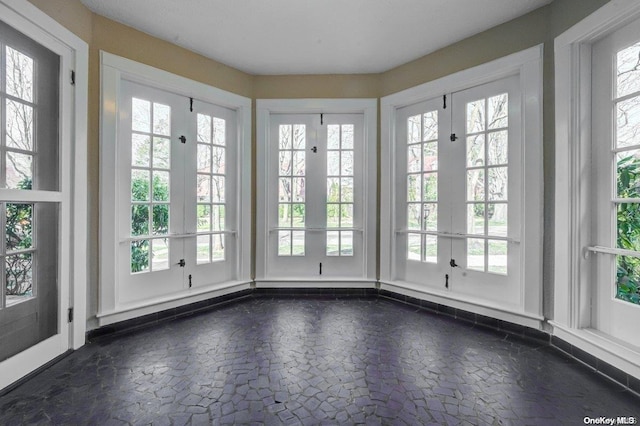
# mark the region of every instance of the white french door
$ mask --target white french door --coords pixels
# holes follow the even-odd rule
[[[235,144],[228,143],[236,138],[235,112],[227,109],[161,90],[123,80],[121,85],[118,166],[119,181],[118,224],[120,239],[118,250],[118,303],[147,299],[184,290],[227,281],[234,277],[236,254],[235,245],[236,189],[236,175],[226,164],[234,164],[237,155]]]
[[[269,124],[266,169],[266,186],[265,275],[272,279],[328,280],[333,279],[361,279],[367,276],[364,247],[365,219],[364,211],[368,198],[364,178],[367,156],[365,151],[363,114],[271,114]]]
[[[395,185],[396,196],[395,217],[399,227],[396,240],[396,273],[404,280],[481,299],[487,299],[510,305],[519,305],[521,296],[519,235],[522,199],[520,99],[517,77],[511,77],[398,109],[396,116],[396,133],[397,147]]]
[[[597,253],[594,266],[596,279],[593,288],[592,325],[599,330],[640,348],[640,335],[637,330],[637,325],[640,321],[640,73],[639,69],[640,39],[640,21],[636,21],[595,44],[592,53],[593,72],[592,79],[592,98],[593,127],[592,148],[594,179],[592,194],[596,211],[594,218],[594,249]]]

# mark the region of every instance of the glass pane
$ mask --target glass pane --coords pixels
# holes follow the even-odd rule
[[[508,94],[507,93],[488,98],[488,128],[491,129],[504,128],[508,126]]]
[[[213,205],[212,208],[212,231],[225,231],[225,206],[221,205]]]
[[[507,237],[508,233],[508,205],[505,203],[487,203],[488,229],[488,235],[495,236]]]
[[[423,230],[430,231],[438,231],[437,208],[437,203],[424,203],[423,206],[423,219],[424,217],[423,226]]]
[[[340,256],[353,256],[353,231],[340,231]]]
[[[292,178],[279,178],[279,201],[288,203],[292,201]]]
[[[283,150],[287,150],[291,149],[292,145],[291,139],[292,137],[292,125],[279,125],[279,149]]]
[[[197,202],[210,202],[211,179],[209,175],[197,174]]]
[[[488,155],[488,165],[493,165],[508,164],[508,131],[500,131],[498,132],[493,132],[489,134]]]
[[[485,218],[484,214],[485,208],[485,203],[472,203],[467,205],[467,233],[470,234],[485,235]]]
[[[197,207],[197,232],[206,232],[211,231],[211,205],[198,204]]]
[[[480,134],[468,137],[467,138],[467,166],[471,167],[475,167],[484,166],[485,148],[485,134]]]
[[[617,260],[616,277],[616,298],[634,304],[640,305],[640,259],[626,256],[616,256]]]
[[[292,231],[292,256],[305,256],[305,231]]]
[[[31,155],[12,152],[6,152],[6,187],[10,189],[31,189],[33,176],[32,168],[33,156]]]
[[[336,150],[340,148],[340,125],[328,125],[327,132],[327,149],[332,150]]]
[[[222,146],[226,146],[226,122],[224,119],[213,117],[214,135],[214,144]]]
[[[480,169],[481,170],[467,170],[467,201],[484,201],[485,197],[484,192],[485,183],[484,185],[484,170]]]
[[[155,137],[153,143],[153,167],[157,168],[170,169],[170,139]]]
[[[640,204],[632,203],[620,203],[617,207],[617,248],[635,251],[640,251]]]
[[[425,143],[423,146],[423,157],[424,155],[423,164],[423,171],[436,171],[438,168],[438,147],[437,142],[432,142],[430,143]]]
[[[138,241],[131,241],[131,273],[148,272],[149,270],[149,262],[150,258],[149,249],[149,240],[142,240]]]
[[[305,200],[305,178],[294,178],[293,181],[293,201],[298,202],[304,202]]]
[[[408,252],[407,259],[410,260],[421,261],[422,258],[421,253],[421,234],[408,234]]]
[[[407,201],[412,202],[418,202],[422,201],[421,197],[422,185],[422,174],[413,174],[408,176],[407,189]]]
[[[211,236],[212,242],[212,261],[221,261],[225,260],[225,234],[216,234]]]
[[[144,132],[149,133],[151,129],[151,102],[136,98],[132,98],[132,129],[136,131]]]
[[[149,235],[149,206],[146,204],[133,204],[131,207],[131,236],[142,236]]]
[[[169,201],[170,191],[169,172],[154,171],[153,176],[153,201]]]
[[[481,99],[476,101],[467,103],[466,131],[468,134],[473,133],[480,132],[485,130],[485,120],[484,116],[485,112],[485,100]]]
[[[481,239],[467,239],[467,269],[482,271],[484,271],[485,247],[485,240]]]
[[[341,156],[341,176],[353,176],[353,151],[342,151]]]
[[[217,174],[225,174],[226,154],[226,149],[223,147],[213,147],[212,154],[213,156],[212,173]]]
[[[291,231],[278,231],[278,256],[291,256]]]
[[[438,201],[438,173],[427,173],[423,175],[424,179],[423,184],[423,191],[424,189],[423,200],[426,201]]]
[[[437,140],[438,136],[438,111],[432,111],[424,114],[423,117],[423,130],[424,128],[423,139],[424,141],[428,141]]]
[[[166,105],[154,103],[154,110],[153,119],[154,129],[154,133],[166,136],[170,136],[171,132],[171,128],[170,126],[171,122],[170,118],[171,108]]]
[[[634,150],[617,153],[617,196],[620,198],[640,198],[640,150]]]
[[[197,114],[197,141],[205,143],[211,143],[211,136],[212,130],[211,117],[207,115]]]
[[[327,176],[339,176],[340,172],[340,151],[327,151]]]
[[[327,204],[327,222],[326,226],[329,228],[336,228],[340,226],[340,204]]]
[[[32,247],[33,204],[22,204],[6,203],[6,222],[5,226],[6,234],[6,251],[23,250],[28,249]]]
[[[617,98],[640,90],[640,43],[635,44],[622,50],[617,53],[617,62],[616,66],[617,74]]]
[[[424,249],[425,255],[425,262],[433,263],[437,263],[437,256],[438,246],[437,248],[438,241],[437,236],[425,235],[424,237],[425,245]]]
[[[201,173],[211,173],[211,146],[203,144],[197,144],[197,171]]]
[[[422,215],[421,214],[420,204],[414,203],[410,203],[407,207],[407,221],[408,229],[413,230],[421,230],[422,223],[421,222]]]
[[[32,107],[24,104],[7,99],[6,102],[6,146],[29,151],[34,151],[33,136],[33,132],[34,120]]]
[[[132,172],[131,184],[132,190],[132,201],[150,201],[150,175],[149,171],[143,170],[138,170],[134,169]]]
[[[210,254],[211,250],[210,243],[210,235],[201,235],[197,237],[197,264],[205,264],[210,262]]]
[[[225,176],[212,176],[212,202],[217,203],[225,203]]]
[[[341,178],[341,202],[346,202],[350,203],[354,201],[353,190],[353,178]]]
[[[305,160],[305,151],[294,151],[293,156],[293,174],[296,176],[305,176],[306,165]]]
[[[327,178],[327,202],[340,202],[340,178]]]
[[[353,227],[353,204],[342,204],[341,207],[341,211],[340,226],[348,228]]]
[[[354,149],[354,126],[350,124],[342,125],[342,142],[341,149]]]
[[[165,235],[169,233],[169,204],[159,204],[153,206],[153,235]]]
[[[156,271],[169,269],[169,239],[155,239],[151,241],[152,245],[152,270]]]
[[[617,103],[616,108],[617,112],[616,133],[616,146],[620,148],[629,147],[635,145],[640,145],[640,97],[635,97]]]
[[[494,201],[506,201],[508,196],[507,192],[508,186],[508,167],[496,167],[488,169],[488,181],[489,193],[488,199]]]
[[[29,102],[33,102],[34,71],[34,63],[33,59],[6,45],[6,92],[11,95]]]
[[[279,204],[278,209],[278,227],[283,227],[287,228],[291,226],[292,211],[291,204],[283,203],[284,204]]]
[[[150,167],[151,143],[150,136],[137,134],[133,133],[132,136],[132,159],[131,163],[133,166],[146,167]]]
[[[16,255],[6,256],[5,264],[6,270],[6,294],[6,306],[10,306],[25,300],[33,296],[33,282],[32,253],[22,253]]]
[[[411,173],[414,172],[419,172],[421,169],[421,143],[416,145],[409,145],[407,152],[407,172]]]
[[[488,240],[488,272],[502,274],[507,274],[507,241]]]
[[[303,150],[305,149],[306,131],[306,125],[293,125],[293,149]]]
[[[326,254],[328,256],[337,256],[340,254],[339,249],[339,241],[340,235],[339,237],[340,231],[327,231]]]
[[[292,172],[291,164],[292,156],[292,151],[281,151],[279,154],[279,176],[290,176]]]
[[[422,140],[421,135],[421,116],[417,115],[408,118],[407,123],[407,143],[411,144],[419,142]]]
[[[292,204],[291,207],[292,223],[292,227],[305,227],[305,204]]]

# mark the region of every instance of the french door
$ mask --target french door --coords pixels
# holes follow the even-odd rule
[[[636,329],[640,319],[640,74],[638,70],[640,49],[640,21],[636,21],[595,44],[593,48],[592,102],[593,120],[592,148],[594,179],[592,195],[596,209],[592,250],[597,253],[594,265],[596,278],[592,296],[592,323],[598,330],[640,348],[640,335]]]
[[[118,303],[124,303],[146,299],[230,280],[235,274],[236,246],[234,230],[236,226],[236,174],[226,165],[235,163],[237,154],[235,144],[228,142],[236,139],[235,112],[225,108],[187,98],[170,92],[123,80],[121,85],[119,138],[122,149],[118,150],[119,180],[118,224],[120,239],[118,250]]]
[[[364,148],[363,114],[271,114],[269,125],[266,172],[266,275],[273,278],[312,280],[347,278],[362,278],[366,276],[364,242],[365,227],[363,210],[367,200],[364,178],[367,157]]]
[[[521,298],[519,245],[521,205],[520,99],[517,77],[511,77],[398,109],[396,117],[397,146],[395,191],[397,203],[395,207],[396,222],[402,224],[396,236],[397,273],[405,280],[477,298],[488,299],[517,306]]]

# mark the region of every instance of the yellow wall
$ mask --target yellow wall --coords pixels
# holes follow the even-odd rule
[[[553,250],[553,216],[554,164],[553,41],[554,37],[607,2],[609,0],[556,0],[550,4],[521,17],[493,28],[380,74],[253,76],[90,12],[79,0],[28,0],[87,42],[90,46],[89,107],[89,208],[90,226],[89,269],[89,328],[95,325],[93,321],[97,307],[99,255],[98,245],[99,207],[99,51],[103,50],[254,99],[273,98],[378,98],[527,48],[541,43],[545,43],[544,88],[544,138],[545,238],[544,242],[545,314],[550,317]],[[255,173],[256,158],[254,154],[253,169]],[[255,136],[253,146],[255,155]]]

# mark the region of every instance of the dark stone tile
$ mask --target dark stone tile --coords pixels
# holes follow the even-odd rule
[[[598,361],[596,357],[572,345],[572,350],[571,355],[588,365],[590,367],[597,369],[597,365]]]
[[[476,315],[475,313],[459,309],[456,309],[456,318],[473,323],[477,322],[476,321]]]
[[[508,332],[511,333],[519,335],[524,335],[525,330],[524,326],[506,321],[500,321],[499,326],[500,329]]]
[[[640,395],[640,379],[630,375],[628,377],[628,384],[630,389]]]
[[[544,331],[531,328],[527,327],[525,327],[524,331],[524,335],[528,338],[541,342],[548,344],[550,343],[550,334]]]
[[[455,318],[456,310],[455,308],[444,305],[439,304],[438,307],[438,312]]]
[[[435,312],[439,311],[438,310],[438,304],[427,300],[421,300],[420,302],[420,306],[425,309]]]
[[[551,344],[561,350],[567,353],[568,354],[572,354],[572,345],[556,336],[551,336]]]
[[[625,372],[601,360],[597,359],[597,370],[606,376],[621,384],[626,387],[628,386],[628,376]]]
[[[476,320],[477,324],[478,324],[492,328],[498,329],[501,321],[497,319],[478,314],[476,316]]]

